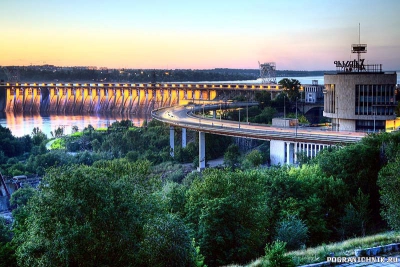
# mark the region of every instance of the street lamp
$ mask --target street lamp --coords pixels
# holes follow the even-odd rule
[[[239,129],[240,127],[240,107],[239,109]]]
[[[246,122],[248,125],[248,102],[246,102]]]
[[[339,127],[338,112],[338,98],[337,96],[336,103],[336,107],[337,113],[336,111],[337,115],[337,119],[336,122],[337,126],[335,127],[337,127],[337,131],[339,131]]]
[[[242,108],[238,108],[239,112],[239,125],[238,123],[240,129],[240,112]]]
[[[297,103],[298,97],[296,97],[296,120],[295,124],[296,122],[295,127],[295,136],[297,139],[297,130],[298,120],[298,116]]]
[[[285,94],[283,95],[284,101],[284,124],[286,128],[286,111],[285,98]]]
[[[221,119],[222,115],[222,110],[221,106],[222,102],[221,99],[219,103],[220,105],[220,121],[222,121],[222,117]]]

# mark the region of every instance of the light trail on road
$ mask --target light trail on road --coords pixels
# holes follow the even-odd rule
[[[152,111],[152,117],[157,120],[167,123],[173,126],[181,127],[196,131],[200,131],[215,134],[248,138],[252,138],[262,140],[276,140],[302,142],[325,144],[335,144],[354,143],[360,141],[367,133],[342,131],[336,131],[317,129],[313,127],[297,127],[297,132],[295,127],[278,127],[256,124],[248,124],[244,122],[237,122],[225,120],[207,118],[193,114],[204,109],[207,111],[220,109],[219,104],[205,105],[207,106],[199,105],[178,106],[163,108]],[[231,103],[228,108],[236,108],[248,105],[248,103]]]

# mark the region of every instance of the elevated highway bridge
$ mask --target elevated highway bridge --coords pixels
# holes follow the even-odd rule
[[[207,105],[192,105],[168,107],[157,109],[152,111],[152,117],[157,120],[170,124],[171,130],[170,142],[173,156],[174,144],[174,127],[179,127],[185,130],[181,132],[185,135],[187,129],[199,132],[199,169],[205,168],[205,133],[271,141],[270,154],[271,164],[293,164],[297,163],[297,154],[301,152],[310,157],[313,157],[324,148],[334,145],[341,145],[360,141],[365,135],[365,133],[357,132],[334,131],[312,127],[273,127],[265,125],[243,123],[217,119],[211,119],[196,115],[196,112],[215,110],[222,108],[219,103]],[[231,103],[223,106],[224,109],[242,108],[254,105],[254,101],[250,103]],[[186,146],[186,136],[182,137],[182,147]]]

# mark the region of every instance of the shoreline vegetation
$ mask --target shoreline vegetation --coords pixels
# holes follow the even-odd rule
[[[226,68],[204,69],[110,69],[105,70],[101,69],[86,69],[70,67],[59,67],[51,65],[45,65],[43,66],[19,66],[15,67],[19,72],[20,81],[28,82],[32,81],[49,82],[66,82],[79,81],[88,82],[92,81],[97,82],[129,82],[133,83],[140,82],[148,83],[163,82],[190,82],[213,81],[255,80],[260,78],[260,69],[230,69]],[[295,77],[318,76],[322,76],[326,73],[333,73],[333,70],[316,70],[312,71],[290,70],[276,70],[276,77]],[[6,74],[0,71],[0,80],[7,80]]]

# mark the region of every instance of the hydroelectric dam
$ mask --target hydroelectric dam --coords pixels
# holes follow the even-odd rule
[[[153,109],[185,104],[190,102],[203,101],[226,101],[238,95],[243,95],[249,100],[253,99],[256,91],[269,91],[273,96],[282,91],[281,85],[275,84],[217,83],[143,83],[138,84],[126,83],[15,83],[1,82],[0,87],[0,111],[19,113],[37,113],[41,112],[75,114],[102,113],[129,114],[150,114]]]

